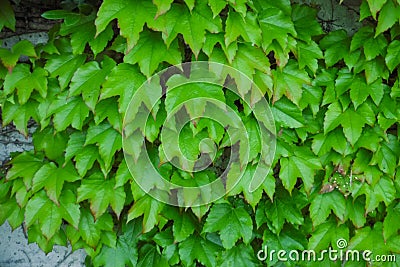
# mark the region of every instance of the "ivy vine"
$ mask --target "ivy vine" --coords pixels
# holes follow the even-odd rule
[[[400,117],[398,68],[400,61],[400,3],[394,0],[362,0],[360,7],[360,20],[364,25],[351,37],[344,29],[324,33],[318,21],[315,7],[283,0],[271,1],[253,0],[104,0],[101,4],[79,1],[63,9],[47,11],[42,15],[45,19],[60,21],[50,30],[48,43],[35,46],[24,39],[10,49],[0,48],[0,97],[2,126],[13,123],[20,133],[28,135],[27,124],[33,121],[38,126],[33,135],[34,150],[16,154],[7,165],[7,173],[0,175],[0,225],[7,221],[14,229],[24,224],[30,242],[36,242],[44,252],[50,252],[54,245],[71,245],[74,250],[83,248],[88,255],[87,266],[277,266],[283,266],[277,258],[260,261],[256,253],[266,246],[271,250],[321,250],[338,247],[337,240],[344,239],[349,244],[345,249],[371,250],[374,255],[395,255],[399,263],[400,243],[400,195],[398,122]],[[261,90],[270,104],[276,127],[276,152],[270,172],[256,191],[250,192],[245,178],[253,173],[263,151],[254,114],[238,97],[221,88],[215,93],[212,88],[202,88],[212,98],[223,100],[241,118],[250,134],[250,160],[242,180],[223,198],[211,204],[197,207],[181,208],[164,204],[144,193],[132,177],[122,151],[123,119],[133,94],[148,78],[172,65],[195,61],[219,62],[234,67],[252,79]],[[159,134],[168,112],[168,100],[164,98],[148,122],[146,142],[150,157],[166,179],[184,183],[209,183],[225,170],[227,154],[234,153],[235,147],[225,146],[226,129],[206,118],[183,128],[181,143],[190,157],[198,158],[201,139],[210,138],[218,145],[218,151],[211,167],[192,175],[164,162],[160,150],[163,144]],[[13,30],[16,24],[11,4],[6,0],[1,0],[0,30],[6,27]],[[287,266],[359,266],[357,262],[326,259],[322,262],[288,261]],[[19,62],[21,55],[29,57],[29,62]],[[189,97],[191,92],[168,97]],[[190,202],[193,196],[187,195],[184,200]],[[398,266],[393,262],[383,266]]]

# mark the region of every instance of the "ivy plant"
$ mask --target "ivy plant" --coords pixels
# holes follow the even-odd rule
[[[0,175],[0,225],[7,221],[15,229],[23,224],[30,242],[37,243],[46,254],[57,244],[87,251],[87,266],[307,266],[358,266],[367,264],[353,261],[279,261],[277,257],[260,260],[257,253],[266,247],[271,251],[314,250],[318,253],[330,247],[336,249],[371,250],[374,255],[394,255],[398,262],[374,262],[374,266],[398,266],[400,249],[400,193],[398,124],[400,116],[398,67],[400,63],[400,4],[393,0],[363,0],[359,7],[362,26],[352,37],[344,29],[328,32],[322,30],[317,17],[318,5],[299,4],[290,1],[236,0],[105,0],[98,4],[81,0],[65,9],[46,11],[42,17],[60,22],[49,31],[49,42],[35,46],[25,40],[16,44],[10,49],[0,48],[0,101],[2,126],[11,124],[24,135],[28,135],[27,123],[34,122],[37,127],[33,135],[34,150],[15,154]],[[276,132],[276,151],[270,171],[256,191],[250,191],[247,185],[262,152],[256,117],[240,97],[221,87],[200,84],[198,89],[187,90],[175,95],[167,93],[146,118],[145,143],[151,161],[166,180],[194,186],[210,183],[226,170],[229,155],[241,157],[241,151],[227,140],[227,129],[205,117],[185,125],[180,132],[179,144],[187,158],[197,159],[201,156],[203,140],[209,138],[216,144],[217,149],[210,167],[198,172],[182,171],[168,161],[161,152],[170,140],[161,138],[164,123],[176,104],[196,94],[224,102],[242,121],[250,136],[248,164],[241,181],[223,198],[203,206],[181,207],[165,204],[145,193],[132,176],[123,152],[124,118],[133,95],[153,75],[173,65],[196,61],[215,62],[231,66],[246,75],[260,88],[272,111]],[[15,29],[12,5],[6,0],[1,0],[0,29]],[[181,196],[184,203],[194,203],[196,197],[188,193]],[[28,56],[29,62],[18,61],[21,55]],[[347,246],[339,246],[338,240],[345,240]]]

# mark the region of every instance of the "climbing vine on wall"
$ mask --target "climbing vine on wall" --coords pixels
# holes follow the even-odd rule
[[[1,119],[4,126],[12,123],[21,133],[28,135],[27,123],[33,120],[38,127],[33,135],[34,150],[16,154],[6,166],[8,172],[0,178],[0,225],[7,221],[14,229],[24,224],[30,242],[35,242],[46,252],[50,252],[55,244],[65,245],[69,242],[74,249],[84,248],[89,256],[86,264],[97,266],[258,266],[266,263],[257,259],[257,252],[267,246],[269,250],[321,250],[338,247],[337,240],[344,239],[349,244],[345,249],[372,250],[374,255],[399,255],[400,181],[398,170],[400,147],[397,129],[400,113],[398,67],[400,60],[400,4],[393,0],[363,0],[360,6],[360,20],[364,25],[351,37],[343,30],[324,32],[317,20],[317,6],[292,3],[288,0],[269,1],[253,0],[104,0],[101,4],[79,1],[59,10],[49,10],[42,15],[45,19],[60,21],[49,32],[49,42],[35,46],[27,40],[15,44],[11,49],[0,48],[0,89]],[[132,95],[152,75],[172,65],[199,60],[226,64],[240,70],[257,84],[270,104],[276,127],[276,152],[271,171],[257,190],[250,193],[245,178],[225,197],[211,204],[193,208],[181,208],[164,204],[145,194],[135,182],[129,170],[122,151],[123,119]],[[199,184],[213,181],[224,166],[226,129],[205,119],[195,127],[184,127],[181,144],[189,155],[195,158],[200,155],[199,142],[210,137],[217,145],[218,151],[212,167],[191,176],[169,164],[157,164],[166,179],[186,182],[190,179]],[[250,134],[250,160],[244,175],[252,173],[263,149],[257,135],[256,118],[237,97],[223,90],[212,93],[203,88],[209,96],[226,102],[240,117]],[[145,143],[153,160],[160,163],[160,128],[169,111],[164,99],[150,121]],[[10,3],[6,0],[0,0],[0,29],[14,29],[15,21]],[[293,266],[359,266],[357,262],[326,259],[322,262],[289,261],[284,263]],[[269,259],[266,264],[281,266],[277,258]],[[22,55],[30,59],[26,62],[18,61]],[[383,266],[397,266],[394,262]]]

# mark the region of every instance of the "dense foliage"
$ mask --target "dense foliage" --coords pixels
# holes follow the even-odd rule
[[[66,245],[68,241],[74,249],[84,248],[89,256],[87,264],[97,266],[258,266],[266,263],[257,260],[256,253],[267,244],[269,250],[338,249],[337,239],[346,239],[349,249],[372,250],[375,255],[400,254],[400,177],[397,173],[400,151],[397,127],[400,114],[398,68],[400,61],[400,2],[393,0],[363,0],[359,16],[364,25],[351,37],[343,30],[324,33],[316,18],[316,8],[287,1],[242,0],[104,0],[99,7],[89,1],[44,13],[43,18],[61,21],[49,33],[49,42],[35,47],[27,41],[21,41],[10,49],[0,48],[0,98],[3,126],[11,123],[27,136],[27,123],[32,119],[38,126],[33,136],[34,150],[14,155],[0,181],[0,225],[7,220],[13,228],[24,225],[30,242],[35,242],[48,253],[55,244]],[[188,208],[166,205],[143,193],[131,176],[122,152],[122,126],[124,114],[133,94],[147,78],[171,65],[197,60],[214,61],[229,65],[250,76],[262,90],[270,104],[276,122],[277,136],[276,153],[271,171],[260,188],[249,193],[245,174],[253,172],[262,151],[255,118],[238,97],[221,90],[214,94],[235,110],[247,127],[251,136],[250,162],[240,183],[224,198],[210,205]],[[195,127],[184,127],[182,145],[190,156],[197,157],[199,140],[210,137],[217,145],[219,152],[212,167],[191,176],[168,164],[158,164],[165,178],[183,182],[206,183],[214,179],[223,166],[225,154],[225,130],[205,118]],[[158,148],[163,145],[158,135],[167,111],[163,101],[153,117],[148,117],[147,146],[157,164],[161,162]],[[14,28],[15,22],[10,4],[3,0],[0,15],[0,27]],[[365,263],[332,261],[326,258],[324,262],[297,262],[296,266],[365,266]],[[280,262],[276,258],[268,265],[295,264],[288,262]],[[29,56],[29,62],[18,62],[21,55]],[[397,266],[394,262],[384,266]]]

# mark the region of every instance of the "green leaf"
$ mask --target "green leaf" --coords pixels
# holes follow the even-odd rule
[[[212,266],[212,267],[216,266],[216,260],[217,252],[222,248],[208,240],[201,237],[197,235],[193,235],[188,238],[179,244],[179,253],[182,263],[188,266],[192,266],[195,260],[202,264],[206,266]]]
[[[369,250],[373,252],[373,255],[384,255],[389,253],[389,247],[385,244],[382,232],[382,222],[376,222],[373,227],[373,229],[369,226],[355,231],[355,235],[351,239],[347,248],[345,249],[352,250]]]
[[[281,98],[279,101],[275,102],[271,109],[272,112],[274,116],[276,122],[280,123],[282,126],[292,128],[299,128],[304,126],[305,122],[300,109],[294,104],[286,98]]]
[[[158,33],[157,33],[147,31],[142,33],[138,42],[134,47],[124,58],[124,62],[132,64],[138,63],[140,67],[141,71],[145,76],[150,77],[158,67],[161,62],[167,62],[173,65],[179,64],[181,61],[181,55],[179,51],[177,41],[171,43],[169,47],[166,46],[160,37]]]
[[[206,103],[198,104],[200,103],[191,103],[187,100],[199,98],[206,97],[212,98],[218,101],[225,102],[224,94],[221,86],[202,82],[202,83],[183,84],[178,87],[174,87],[176,82],[177,83],[188,81],[186,79],[180,76],[176,76],[170,79],[167,83],[167,85],[174,89],[168,91],[165,101],[165,107],[167,114],[171,114],[176,108],[183,104],[192,119],[196,115],[200,109],[203,113],[206,107]]]
[[[305,70],[300,70],[298,65],[294,60],[290,60],[286,66],[282,69],[278,69],[273,71],[272,73],[274,81],[274,93],[273,102],[275,102],[281,98],[284,95],[294,103],[298,106],[301,98],[303,89],[302,90],[303,85],[310,83],[310,78]]]
[[[157,11],[156,18],[161,15],[162,15],[168,11],[171,7],[173,0],[153,0],[153,2],[157,7]]]
[[[202,48],[202,50],[206,55],[210,57],[217,46],[218,42],[221,47],[230,65],[233,61],[236,55],[238,48],[238,44],[237,42],[233,42],[228,46],[225,45],[225,38],[223,33],[214,34],[208,33],[206,33],[206,39],[204,44]]]
[[[344,197],[337,189],[333,191],[328,193],[321,194],[317,194],[311,202],[310,208],[310,216],[313,222],[314,227],[315,226],[319,225],[324,222],[331,212],[332,210],[340,220],[344,219],[346,204]]]
[[[375,112],[367,102],[364,102],[357,110],[357,111],[361,116],[364,120],[365,123],[372,127],[373,127],[376,119]]]
[[[130,101],[132,97],[135,92],[143,83],[146,79],[140,71],[138,67],[130,64],[124,63],[120,63],[110,72],[102,86],[100,100],[108,98],[115,96],[119,96],[119,112],[124,113],[127,108]]]
[[[378,11],[380,11],[383,6],[387,1],[388,0],[367,0],[371,13],[374,19],[376,19],[376,15]]]
[[[222,10],[226,7],[227,3],[227,1],[225,0],[209,0],[208,3],[213,13],[213,18],[214,18],[220,14]]]
[[[304,85],[303,87],[303,91],[300,103],[299,102],[300,108],[300,109],[304,109],[305,107],[310,106],[314,116],[318,113],[322,99],[322,91],[321,87],[317,86],[308,85]]]
[[[95,17],[95,13],[93,12],[85,14],[83,12],[78,14],[79,13],[65,11],[61,10],[55,10],[53,11],[49,11],[44,14],[47,17],[53,17],[50,19],[62,19],[65,21],[61,25],[59,30],[59,34],[63,36],[70,35],[70,42],[73,54],[82,54],[84,51],[87,43],[94,41],[95,30],[95,26],[93,25],[93,21]],[[86,29],[83,31],[80,29]]]
[[[26,64],[18,64],[13,70],[12,72],[8,72],[5,78],[4,83],[4,90],[6,94],[11,94],[17,87],[17,92],[19,103],[22,105],[26,103],[30,97],[34,89],[39,92],[42,97],[45,98],[47,94],[47,72],[43,69],[39,67],[35,68],[31,74],[30,70],[30,66]]]
[[[398,230],[400,229],[400,225],[392,222],[396,222],[400,220],[400,204],[395,205],[397,206],[391,205],[387,208],[387,213],[383,222],[383,233],[385,241],[389,239],[390,237],[395,235],[396,237],[398,234]]]
[[[44,68],[48,71],[51,77],[58,77],[59,82],[61,89],[65,89],[68,85],[72,78],[75,72],[85,61],[86,57],[84,55],[63,54],[59,55],[50,55],[46,63]]]
[[[102,32],[94,38],[90,38],[88,42],[95,56],[102,52],[106,47],[109,41],[111,41],[114,35],[114,32],[111,24],[106,27],[105,31]]]
[[[120,29],[120,34],[127,39],[127,50],[128,52],[135,46],[139,39],[139,33],[143,31],[143,26],[153,20],[156,15],[157,10],[155,5],[151,1],[143,0],[128,2],[121,0],[107,0],[102,3],[97,14],[97,17],[95,21],[96,29],[96,36],[106,29],[107,25],[114,19],[118,19],[118,26]],[[135,13],[135,17],[131,15]]]
[[[62,222],[62,218],[61,211],[46,195],[44,191],[42,190],[29,200],[25,210],[25,221],[28,228],[38,220],[41,231],[46,238],[49,239],[53,237],[59,230]]]
[[[165,258],[170,266],[176,264],[177,264],[181,261],[180,260],[178,249],[178,245],[176,244],[170,243],[172,244],[167,245],[163,251],[162,254],[163,258]]]
[[[270,174],[265,177],[263,182],[260,187],[259,187],[254,191],[250,192],[250,184],[254,178],[254,174],[256,170],[257,166],[256,164],[252,165],[247,165],[247,167],[239,181],[232,189],[228,194],[228,195],[232,196],[237,195],[243,192],[245,199],[252,207],[254,209],[261,199],[263,192],[264,190],[272,200],[275,190],[275,178]],[[236,177],[234,177],[234,182],[236,182]],[[227,183],[229,187],[229,178]]]
[[[38,106],[37,102],[32,100],[33,101],[29,101],[23,105],[21,105],[7,101],[3,104],[2,109],[2,115],[3,123],[2,121],[3,126],[7,125],[12,121],[18,131],[22,133],[26,136],[28,136],[28,131],[27,127],[28,121],[32,118],[37,121],[37,110]]]
[[[55,160],[63,155],[66,148],[67,142],[67,137],[66,133],[62,132],[54,133],[54,129],[48,127],[40,131],[36,131],[33,136],[33,141],[36,151],[43,151],[48,159]]]
[[[43,18],[51,20],[55,20],[62,19],[66,20],[66,24],[68,25],[72,25],[78,21],[79,21],[80,14],[75,13],[70,11],[64,10],[51,10],[44,12],[42,15]]]
[[[375,82],[369,85],[368,86],[368,90],[371,97],[375,104],[375,105],[379,106],[380,103],[384,95],[384,92],[386,88],[388,88],[386,84],[382,83],[382,81],[379,77]]]
[[[327,67],[331,67],[339,61],[344,58],[344,54],[345,56],[349,50],[349,43],[350,45],[349,39],[345,30],[339,30],[331,32],[323,38],[320,42],[320,48],[326,51],[324,53],[325,62]]]
[[[191,235],[192,235],[195,229],[195,222],[191,216],[189,216],[189,213],[185,212],[177,212],[175,208],[171,213],[171,209],[169,209],[164,213],[168,214],[169,219],[173,220],[174,223],[172,227],[174,240],[172,242],[177,243],[181,242],[187,238]]]
[[[121,114],[119,113],[118,108],[118,104],[116,100],[116,98],[109,98],[104,100],[103,100],[96,104],[94,120],[96,125],[100,124],[102,122],[107,119],[109,123],[113,126],[113,128],[119,132],[122,132],[122,121],[123,119]]]
[[[225,133],[225,131],[222,125],[215,121],[209,118],[201,117],[203,118],[200,118],[196,126],[196,134],[200,132],[204,129],[208,129],[207,130],[209,137],[217,143],[219,143],[222,139]]]
[[[272,222],[272,227],[275,234],[279,235],[282,229],[285,222],[287,222],[293,225],[303,225],[304,219],[300,209],[297,207],[297,203],[294,202],[292,198],[286,190],[280,190],[276,192],[276,198],[272,201],[267,201],[265,207],[264,215]]]
[[[129,170],[125,160],[123,160],[120,164],[116,173],[115,178],[116,182],[115,186],[118,187],[122,186],[128,182],[130,180],[132,180],[132,175]]]
[[[226,22],[225,31],[225,45],[228,47],[232,42],[236,41],[239,36],[243,37],[244,41],[259,45],[261,41],[261,30],[258,25],[255,17],[252,13],[248,13],[244,18],[238,13],[230,9]]]
[[[137,243],[140,236],[140,226],[136,223],[130,223],[125,226],[120,236],[118,236],[117,242],[115,248],[107,246],[103,246],[101,252],[95,257],[93,261],[94,265],[99,266],[112,267],[119,266],[123,267],[127,266],[132,267],[137,266],[138,256],[138,252]]]
[[[338,101],[329,105],[328,109],[325,114],[324,121],[324,133],[326,134],[336,128],[341,122],[342,107],[341,106],[339,102]]]
[[[251,78],[256,72],[258,70],[265,74],[270,75],[270,64],[268,59],[262,49],[258,48],[247,43],[239,44],[236,55],[233,61],[230,64],[226,57],[222,51],[217,49],[214,49],[212,54],[210,55],[209,60],[221,63],[226,63],[232,67],[236,69],[240,69],[247,77]],[[243,78],[242,74],[235,77],[238,84]]]
[[[121,133],[117,132],[108,122],[104,122],[98,125],[91,125],[89,126],[86,138],[85,145],[92,144],[97,144],[99,148],[99,153],[104,162],[106,171],[107,172],[110,170],[114,156],[118,150],[120,150],[122,146],[122,138]]]
[[[364,216],[365,210],[365,204],[360,200],[362,199],[358,198],[352,201],[347,200],[346,203],[346,209],[345,218],[349,218],[353,223],[353,224],[356,228],[360,228],[364,226],[366,222],[366,217]]]
[[[379,78],[387,79],[389,75],[388,71],[385,66],[385,64],[382,58],[379,57],[374,60],[369,61],[364,64],[363,67],[364,67],[367,84],[371,84]]]
[[[34,47],[32,43],[27,40],[22,40],[15,44],[11,49],[11,50],[4,48],[0,48],[0,58],[5,67],[6,67],[11,71],[17,63],[17,62],[22,54],[23,55],[31,57],[37,57]],[[1,1],[0,4],[2,4]],[[0,13],[1,14],[4,12]]]
[[[75,193],[68,189],[69,190],[64,190],[61,194],[59,202],[60,204],[60,212],[64,220],[65,220],[70,224],[76,229],[78,229],[79,225],[80,217],[80,206],[77,202]]]
[[[372,15],[370,10],[369,3],[367,1],[363,1],[360,6],[360,16],[359,21],[361,21],[368,17]],[[373,18],[376,19],[376,16]]]
[[[0,3],[1,8],[2,6],[0,13],[0,31],[2,31],[3,27],[6,27],[12,30],[13,31],[15,31],[15,24],[16,22],[14,13],[13,9],[8,0],[1,0]]]
[[[182,34],[185,43],[189,45],[197,58],[201,49],[202,48],[206,38],[205,36],[206,30],[212,33],[217,33],[222,31],[222,25],[220,17],[213,18],[212,13],[205,0],[202,1],[198,0],[193,9],[185,7],[184,5],[178,4],[173,4],[170,10],[165,14],[159,17],[150,24],[150,27],[162,32],[165,43],[169,47],[176,38],[178,34]]]
[[[31,188],[32,178],[37,171],[42,167],[43,163],[43,156],[40,154],[36,155],[31,151],[26,151],[21,153],[15,157],[11,161],[12,167],[8,171],[6,177],[7,180],[13,180],[19,177],[23,178],[26,188]]]
[[[263,239],[263,245],[262,249],[268,248],[266,252],[264,249],[264,253],[269,253],[267,254],[263,254],[268,256],[270,251],[274,250],[276,251],[285,250],[287,256],[291,250],[304,250],[306,246],[306,240],[304,236],[298,230],[291,227],[287,227],[278,235],[274,234],[267,229],[264,231],[262,241]],[[277,260],[275,256],[273,262],[269,261],[270,257],[267,257],[267,262],[268,266],[274,266]]]
[[[216,174],[212,171],[204,171],[200,172],[196,172],[193,176],[192,180],[190,174],[186,173],[182,173],[174,172],[171,178],[171,182],[175,184],[181,185],[187,187],[183,189],[182,193],[178,194],[178,203],[183,206],[183,205],[192,206],[192,209],[197,216],[200,213],[206,212],[209,209],[210,205],[204,205],[197,209],[193,206],[199,202],[204,203],[208,203],[218,194],[223,194],[225,190],[221,182],[219,182],[214,185],[212,189],[201,187],[212,182],[216,180]]]
[[[353,52],[351,52],[345,55],[344,57],[344,61],[349,70],[351,70],[355,67],[359,65],[360,65],[360,61],[364,59],[361,56],[361,50],[356,50]]]
[[[146,245],[142,246],[139,252],[139,260],[137,266],[139,267],[156,266],[165,267],[169,267],[168,261],[161,255],[158,249],[154,246],[149,244],[144,244]]]
[[[12,195],[16,194],[15,195],[15,199],[18,205],[20,205],[20,207],[25,207],[29,199],[32,195],[32,192],[31,192],[27,190],[25,185],[23,179],[19,179],[13,182],[13,184],[11,194]],[[8,195],[3,195],[6,196]]]
[[[59,198],[61,194],[63,187],[65,181],[69,182],[73,182],[79,180],[80,178],[71,164],[69,164],[62,168],[58,168],[55,164],[51,162],[42,166],[35,174],[32,181],[32,191],[36,192],[44,188],[48,196],[55,204],[59,205]]]
[[[17,203],[15,198],[9,198],[6,202],[1,201],[0,204],[0,223],[4,224],[6,219],[14,231],[17,227],[20,227],[24,220],[24,209],[21,208]]]
[[[65,94],[61,94],[63,95],[58,96],[56,100],[50,105],[49,110],[50,115],[54,114],[53,117],[53,121],[55,129],[60,132],[66,129],[70,125],[77,130],[81,130],[83,125],[86,118],[89,114],[89,110],[82,98],[77,96],[73,97],[69,97]]]
[[[246,12],[248,8],[246,4],[247,4],[247,1],[245,0],[228,0],[229,6],[234,9],[244,17],[246,16]],[[210,3],[210,0],[209,1]]]
[[[387,46],[387,42],[386,38],[382,35],[376,34],[374,37],[374,28],[370,26],[364,26],[356,32],[352,38],[350,47],[350,51],[353,51],[357,49],[363,48],[364,54],[367,61],[374,59],[377,55],[384,55],[384,51]]]
[[[108,207],[110,205],[118,218],[123,208],[125,203],[125,199],[126,195],[123,187],[115,187],[115,179],[113,178],[106,179],[99,173],[95,173],[87,178],[83,179],[82,183],[78,189],[78,196],[77,201],[80,202],[89,198],[90,202],[90,209],[96,220],[97,219],[104,214]]]
[[[84,133],[80,132],[73,132],[70,136],[67,147],[65,151],[65,160],[66,162],[73,158],[75,159],[75,166],[80,176],[83,177],[89,169],[91,169],[94,163],[99,157],[98,148],[93,145],[84,146],[86,137]]]
[[[323,55],[321,50],[317,44],[313,41],[312,41],[308,44],[301,42],[300,42],[297,47],[298,48],[297,53],[298,60],[300,69],[304,69],[305,66],[308,66],[312,71],[315,74],[318,68],[318,59],[322,59]]]
[[[331,152],[332,149],[339,153],[343,155],[347,155],[349,152],[349,148],[345,137],[342,130],[340,129],[335,129],[327,135],[320,133],[313,137],[312,146],[311,146],[313,151],[316,155],[321,156],[325,155],[327,153]]]
[[[398,20],[400,14],[400,10],[399,6],[394,4],[392,0],[386,1],[381,1],[383,0],[377,2],[383,2],[384,4],[382,8],[379,13],[378,22],[376,29],[375,37],[392,27]],[[371,8],[372,15],[373,14],[374,16],[374,13]]]
[[[308,154],[303,153],[298,156],[292,156],[288,158],[280,158],[280,165],[281,167],[279,175],[285,188],[290,192],[292,191],[296,183],[298,177],[303,180],[306,192],[310,192],[313,185],[315,172],[316,170],[321,169],[321,165],[318,159]]]
[[[93,262],[96,266],[114,267],[137,266],[137,249],[129,243],[122,242],[118,240],[117,243],[116,248],[112,248],[104,245],[99,255],[97,255]]]
[[[48,239],[44,236],[40,228],[36,223],[35,225],[34,225],[28,229],[27,228],[28,242],[31,243],[37,243],[41,250],[42,250],[46,253],[48,253],[52,252],[54,245],[57,245],[66,246],[67,244],[66,236],[61,232],[57,232],[52,238]]]
[[[386,64],[388,68],[391,72],[399,65],[400,61],[400,41],[396,40],[393,40],[389,45],[387,48],[387,53],[385,59]]]
[[[339,96],[343,95],[343,93],[347,92],[350,88],[351,87],[354,80],[359,81],[357,82],[362,82],[362,78],[357,76],[355,76],[359,79],[355,79],[355,77],[353,73],[349,70],[346,68],[344,68],[339,70],[338,75],[335,81],[335,84],[336,94]]]
[[[380,142],[384,139],[373,129],[368,128],[364,130],[364,132],[359,139],[356,144],[356,147],[362,147],[367,149],[373,152],[376,152],[380,145]]]
[[[292,11],[292,18],[296,32],[297,32],[297,38],[302,40],[308,43],[311,41],[312,36],[320,35],[324,33],[321,26],[316,19],[317,15],[317,11],[315,8],[309,7],[306,5],[292,5],[293,10]]]
[[[79,224],[79,232],[82,238],[89,246],[93,248],[97,247],[102,236],[107,232],[112,231],[114,226],[112,218],[110,214],[106,213],[96,220],[95,221],[93,217],[90,212],[86,209],[81,209],[81,218]]]
[[[354,198],[356,198],[363,194],[366,196],[366,210],[365,214],[370,212],[377,208],[380,202],[384,202],[388,207],[395,198],[396,192],[394,185],[392,180],[386,176],[382,176],[377,183],[373,186],[365,183],[361,186],[361,188],[357,190],[352,193]]]
[[[350,143],[353,147],[356,142],[357,142],[361,135],[362,131],[362,129],[365,123],[365,119],[358,113],[350,109],[347,109],[341,116],[341,124],[343,127],[343,131],[346,138]]]
[[[153,227],[159,223],[159,215],[164,208],[165,204],[159,201],[148,195],[146,195],[135,201],[128,213],[128,222],[133,219],[138,217],[144,215],[143,220],[143,232],[146,233],[153,229]]]
[[[382,142],[377,152],[375,152],[371,160],[370,164],[373,165],[378,164],[379,168],[385,173],[389,175],[390,177],[394,177],[399,157],[398,156],[400,152],[400,145],[397,139],[392,135],[388,135],[388,142]]]
[[[337,250],[337,241],[341,239],[349,240],[349,230],[345,224],[337,225],[337,221],[330,219],[324,223],[317,226],[313,232],[311,237],[309,241],[308,248],[309,250],[320,251],[327,248],[327,247],[331,246]]]
[[[239,245],[234,247],[231,249],[223,251],[221,254],[218,266],[223,267],[227,267],[244,266],[249,267],[254,266],[258,266],[258,262],[256,258],[254,256],[255,254],[251,246],[247,246],[243,244],[239,244]]]
[[[106,76],[111,70],[115,65],[115,61],[107,57],[105,57],[100,67],[98,63],[94,61],[85,64],[79,67],[72,78],[69,93],[70,96],[76,96],[82,93],[83,99],[88,107],[92,110],[94,110],[96,104],[100,93],[100,86],[104,81]]]
[[[243,238],[244,243],[248,244],[252,237],[252,233],[253,225],[252,220],[250,216],[244,208],[234,208],[230,205],[226,204],[217,204],[213,205],[209,214],[207,217],[206,222],[203,228],[203,232],[215,232],[219,231],[224,248],[229,249],[233,247],[239,238]]]
[[[290,16],[286,15],[284,10],[275,7],[271,7],[263,10],[259,15],[259,21],[260,27],[262,31],[263,43],[263,48],[266,50],[273,40],[277,40],[281,47],[284,49],[286,48],[289,34],[295,37],[297,34]]]
[[[191,11],[192,11],[195,5],[195,0],[184,0],[184,1],[189,9]]]

